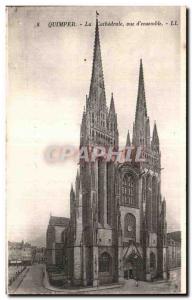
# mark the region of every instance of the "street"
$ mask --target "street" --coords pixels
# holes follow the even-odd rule
[[[170,272],[174,274],[174,280],[172,281],[159,281],[151,283],[152,282],[146,282],[142,281],[138,282],[138,287],[136,287],[135,280],[131,279],[125,281],[125,283],[121,288],[111,289],[96,291],[91,292],[91,294],[170,294],[179,293],[179,288],[178,288],[180,280],[180,270],[175,270]]]
[[[109,289],[91,292],[91,294],[170,294],[179,293],[180,279],[180,269],[178,269],[170,271],[170,280],[168,281],[164,281],[150,282],[146,282],[142,281],[138,282],[138,287],[136,287],[135,280],[131,279],[127,280],[125,280],[125,284],[122,287],[114,289]],[[83,292],[87,294],[89,292]]]
[[[154,294],[179,293],[180,277],[180,269],[170,271],[170,280],[165,282],[166,281],[152,282],[154,283],[141,281],[138,283],[138,287],[136,287],[135,280],[129,279],[130,280],[125,280],[125,284],[121,287],[115,288],[100,289],[96,291],[92,291],[88,289],[85,291],[78,291],[78,289],[74,290],[73,293],[78,294]],[[40,264],[34,264],[28,268],[30,268],[26,276],[23,280],[20,285],[15,292],[15,294],[66,294],[70,294],[73,292],[65,290],[57,291],[53,291],[46,289],[43,285],[43,271],[44,265]]]
[[[50,292],[46,289],[43,286],[43,265],[39,264],[35,264],[29,267],[30,268],[26,276],[23,280],[20,285],[15,292],[15,294],[50,294]]]

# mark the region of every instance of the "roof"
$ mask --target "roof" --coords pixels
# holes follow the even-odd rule
[[[54,226],[60,226],[67,227],[69,222],[69,218],[61,217],[54,216],[50,216],[49,225]]]
[[[177,242],[181,242],[181,231],[177,231],[173,232],[167,233],[167,237],[168,239],[172,239]]]

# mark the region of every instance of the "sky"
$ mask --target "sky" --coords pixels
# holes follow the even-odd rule
[[[155,120],[160,140],[162,172],[162,186],[161,191],[167,202],[167,215],[168,231],[180,230],[181,225],[181,213],[185,203],[185,100],[182,96],[182,53],[185,49],[185,45],[181,40],[181,24],[180,11],[177,7],[73,7],[12,7],[8,8],[7,31],[7,223],[8,239],[12,241],[24,240],[44,244],[47,225],[50,215],[69,217],[69,195],[71,184],[75,182],[77,163],[73,157],[65,161],[51,164],[45,161],[45,152],[48,147],[53,145],[78,147],[79,143],[81,120],[86,97],[89,91],[92,64],[95,24],[95,11],[99,11],[99,21],[130,22],[150,22],[159,21],[169,25],[157,26],[99,26],[106,96],[109,107],[111,93],[113,92],[118,121],[120,146],[125,144],[128,129],[132,132],[132,125],[134,120],[138,85],[139,67],[139,59],[143,59],[144,76],[147,108],[152,131]],[[77,26],[73,27],[48,27],[49,22],[65,21],[76,22]],[[178,22],[178,26],[170,26],[171,19]],[[83,26],[87,20],[92,26]]]

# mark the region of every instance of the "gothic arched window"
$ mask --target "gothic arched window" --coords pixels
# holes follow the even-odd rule
[[[156,267],[156,260],[155,255],[152,251],[150,254],[150,267],[151,271],[155,269]]]
[[[107,272],[109,273],[111,269],[111,256],[106,252],[105,252],[101,254],[99,258],[99,272]]]
[[[134,215],[129,213],[128,212],[125,216],[124,223],[124,233],[125,237],[127,237],[135,241],[136,239],[136,219]]]
[[[123,179],[122,188],[122,196],[124,205],[132,206],[136,206],[136,198],[135,185],[135,181],[133,177],[133,176],[126,174]]]

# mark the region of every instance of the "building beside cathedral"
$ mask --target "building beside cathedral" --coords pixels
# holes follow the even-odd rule
[[[132,154],[132,160],[122,163],[116,162],[99,157],[94,161],[84,162],[80,160],[77,172],[75,187],[71,186],[70,199],[70,221],[61,233],[63,250],[61,259],[57,259],[63,266],[72,285],[95,286],[117,282],[121,282],[125,279],[134,278],[141,280],[150,280],[154,278],[167,278],[167,244],[166,203],[161,193],[161,156],[159,139],[156,124],[154,124],[151,139],[150,128],[150,121],[148,115],[145,94],[143,67],[141,59],[139,70],[139,79],[135,118],[133,126],[132,142],[128,131],[126,143],[126,147],[132,147],[137,150],[141,146],[143,160],[138,162]],[[86,98],[86,105],[83,113],[80,131],[80,148],[89,146],[93,147],[102,146],[106,148],[113,147],[114,151],[118,151],[119,143],[118,121],[115,109],[115,100],[112,93],[109,110],[107,107],[100,44],[98,20],[96,20],[95,39],[92,72],[89,94]]]

